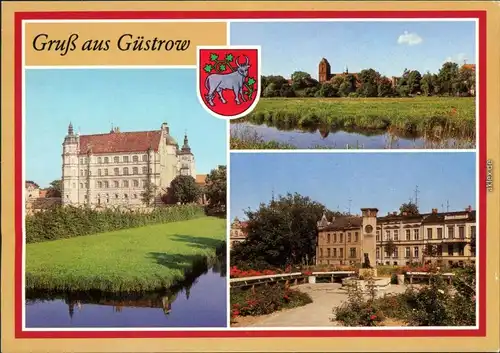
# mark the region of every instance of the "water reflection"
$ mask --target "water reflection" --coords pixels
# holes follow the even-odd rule
[[[221,259],[214,261],[198,263],[196,271],[189,274],[184,282],[163,291],[132,293],[107,293],[98,291],[72,292],[48,292],[26,291],[26,327],[226,327],[226,263]]]
[[[264,141],[274,141],[293,145],[297,148],[327,148],[336,149],[355,148],[374,149],[425,148],[429,149],[450,148],[475,148],[475,142],[465,139],[443,136],[437,132],[423,136],[413,131],[405,131],[392,128],[388,130],[345,128],[337,128],[324,125],[310,127],[299,129],[281,121],[275,126],[269,126],[265,124],[258,125],[247,122],[231,123],[231,134],[235,136],[256,135]]]

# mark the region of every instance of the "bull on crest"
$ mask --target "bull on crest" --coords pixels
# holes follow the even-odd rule
[[[244,116],[254,109],[260,96],[260,47],[242,47],[228,46],[226,47],[198,47],[198,70],[197,79],[199,100],[206,110],[218,118],[232,119]]]

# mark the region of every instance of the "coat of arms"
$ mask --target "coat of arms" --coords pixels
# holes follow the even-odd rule
[[[201,104],[215,117],[226,119],[235,119],[245,116],[254,109],[260,97],[260,47],[253,47],[228,46],[218,47],[198,47],[197,77],[198,83],[198,94]]]

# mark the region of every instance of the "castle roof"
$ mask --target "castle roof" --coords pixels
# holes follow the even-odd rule
[[[357,228],[361,227],[362,223],[362,219],[361,217],[349,216],[343,216],[339,217],[336,217],[329,225],[322,229],[320,230],[323,231],[335,231],[347,229]]]
[[[156,152],[158,150],[161,138],[161,130],[156,131],[124,132],[111,132],[106,134],[84,135],[80,135],[80,154],[86,154],[90,148],[93,154],[117,153],[136,152],[144,152],[151,148]]]
[[[475,71],[476,67],[476,65],[474,64],[465,64],[460,68],[465,69],[469,69]]]
[[[197,184],[204,184],[206,183],[206,179],[208,175],[206,174],[197,174],[195,180]]]

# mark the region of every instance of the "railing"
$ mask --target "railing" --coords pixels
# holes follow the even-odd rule
[[[335,278],[341,278],[348,277],[356,273],[353,271],[331,271],[329,272],[313,272],[310,274],[305,274],[300,272],[281,274],[258,276],[238,278],[230,278],[230,287],[235,288],[248,287],[252,287],[263,284],[284,282],[290,285],[291,281],[293,285],[297,285],[301,283],[305,283],[311,276],[314,280],[310,283],[315,283],[316,278],[330,278],[332,283]]]
[[[409,279],[409,283],[411,284],[413,283],[413,279],[427,279],[430,283],[432,275],[443,276],[451,285],[452,281],[452,280],[455,275],[453,273],[449,273],[437,274],[425,272],[407,272],[406,275]]]

